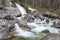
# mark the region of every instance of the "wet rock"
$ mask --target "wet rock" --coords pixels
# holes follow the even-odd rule
[[[2,0],[2,3],[4,7],[10,7],[11,5],[10,4],[10,0]]]
[[[17,23],[19,26],[20,27],[25,31],[29,31],[32,30],[28,27],[26,22],[22,20],[23,21],[18,21]]]
[[[48,17],[49,13],[44,13],[43,15],[44,17]]]
[[[34,11],[30,14],[32,15],[36,18],[38,18],[40,14],[36,11]]]
[[[34,16],[35,18],[39,18],[40,17],[38,13],[35,13]]]
[[[15,17],[21,17],[23,15],[20,14]]]
[[[35,18],[34,16],[29,14],[30,15],[28,15],[25,17],[24,17],[27,22],[33,22]]]
[[[6,11],[8,15],[9,14],[15,16],[21,15],[20,11],[16,8],[12,7],[6,7],[4,8],[8,10]]]
[[[50,33],[41,40],[60,40],[60,34]]]
[[[44,33],[50,33],[49,30],[46,29],[46,30],[41,31]]]
[[[56,18],[58,18],[60,17],[56,14],[51,13],[53,12],[48,12],[42,15],[45,17],[52,18],[58,19]]]
[[[12,20],[17,19],[15,17],[11,15],[8,15],[6,16],[2,19]]]
[[[49,23],[49,21],[50,20],[46,19],[46,23]]]
[[[5,20],[1,19],[0,20],[0,36],[2,33],[2,37],[1,35],[0,38],[4,39],[9,38],[15,35],[13,35],[15,32],[15,26],[14,28],[15,21],[13,20],[7,20],[3,19]]]
[[[42,15],[38,12],[34,13],[31,14],[36,18],[42,18]]]
[[[58,17],[59,18],[60,20],[60,17]]]
[[[60,24],[56,24],[56,22],[54,22],[52,26],[52,27],[59,28],[60,28]]]
[[[2,6],[1,8],[0,6],[0,10],[3,10]]]
[[[60,25],[60,21],[58,21],[58,25]]]
[[[0,26],[3,25],[5,25],[7,22],[7,20],[0,19]]]
[[[13,37],[15,32],[15,28],[13,24],[11,26],[9,23],[2,26],[3,27],[5,28],[4,31],[5,32],[7,33],[3,33],[3,37],[4,39],[8,38]]]
[[[0,8],[0,38],[5,39],[9,38],[13,36],[14,36],[15,30],[15,24],[17,20],[16,17],[19,17],[21,14],[19,10],[15,7],[12,7],[10,3],[10,0],[0,0],[0,5],[1,3]],[[14,4],[13,6],[15,6]],[[1,5],[2,5],[2,6],[1,7]],[[4,6],[4,7],[3,8],[3,6]]]
[[[27,13],[31,13],[31,10],[28,10]]]
[[[0,10],[0,18],[4,18],[5,16],[10,15],[17,17],[21,15],[20,11],[16,8],[10,7],[5,7],[5,12],[4,10]]]
[[[56,24],[55,25],[51,25],[53,26],[51,27],[60,28],[60,25]]]
[[[32,29],[30,28],[26,25],[22,26],[21,29],[23,29],[25,31],[30,31]]]

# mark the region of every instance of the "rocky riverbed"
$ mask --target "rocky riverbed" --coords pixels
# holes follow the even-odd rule
[[[38,36],[38,34],[41,35],[40,33],[46,33],[46,34],[41,34],[45,36],[47,35],[47,31],[48,33],[56,33],[60,35],[60,16],[57,15],[56,14],[53,14],[53,13],[51,14],[51,12],[47,12],[45,14],[40,14],[38,11],[32,8],[28,8],[28,13],[26,12],[26,9],[20,5],[16,3],[15,3],[15,6],[13,5],[14,7],[11,6],[10,7],[5,7],[5,10],[2,10],[0,9],[0,34],[1,35],[0,38],[2,38],[2,39],[7,39],[15,36],[18,36],[18,37],[24,37],[24,38],[27,38],[30,37],[31,38],[31,37],[41,37],[42,38],[42,36]],[[15,6],[16,6],[16,7]],[[40,40],[40,39],[39,40]]]

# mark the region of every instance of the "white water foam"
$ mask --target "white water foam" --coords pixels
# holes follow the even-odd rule
[[[32,32],[24,31],[20,28],[18,24],[16,22],[15,26],[16,30],[15,32],[16,32],[15,36],[27,37],[34,37],[35,36]]]
[[[27,22],[28,27],[32,28],[31,29],[31,30],[32,32],[28,32],[29,31],[24,31],[17,25],[19,24],[15,24],[16,32],[18,32],[17,36],[29,37],[33,37],[30,35],[35,35],[32,33],[33,32],[37,32],[36,33],[42,32],[42,31],[47,29],[47,31],[48,29],[50,33],[58,33],[59,34],[60,29],[58,29],[50,26],[54,24],[52,23],[56,21],[57,22],[59,21],[57,20],[53,20],[49,19],[49,23],[46,23],[46,19],[47,19],[49,18],[45,18],[42,22],[41,19],[37,19],[35,18],[34,22],[31,23]],[[27,14],[26,10],[20,5],[16,3],[16,5],[19,10],[22,14],[23,18],[25,15],[26,14]],[[31,11],[36,10],[29,7],[28,9],[33,10]],[[22,18],[21,16],[19,20]]]

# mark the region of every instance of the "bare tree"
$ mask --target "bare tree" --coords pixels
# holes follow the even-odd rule
[[[26,3],[32,5],[36,7],[45,8],[57,8],[55,9],[59,8],[60,4],[59,6],[60,3],[60,0],[25,0]]]

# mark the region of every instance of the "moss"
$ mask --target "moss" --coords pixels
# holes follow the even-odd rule
[[[25,7],[28,7],[26,8],[30,7],[35,9],[41,13],[48,12],[49,11],[53,11],[55,9],[47,8],[43,8],[32,6],[34,5],[25,4]]]
[[[59,12],[60,8],[59,10],[57,8],[56,11],[54,7],[53,9],[51,8],[42,8],[34,6],[31,4],[30,5],[25,3],[25,0],[13,0],[11,1],[16,2],[20,4],[26,8],[27,9],[29,7],[31,7],[35,9],[39,12],[43,14],[46,12],[51,12],[51,11],[59,15],[60,15],[60,10]]]
[[[31,7],[39,11],[39,12],[43,12],[52,11],[54,9],[48,8],[44,8],[36,7],[31,4],[31,5],[25,3],[25,0],[13,0],[11,1],[16,2],[22,5],[27,9],[29,7]]]
[[[59,15],[60,17],[60,8],[57,10],[52,12]]]
[[[25,0],[12,0],[12,2],[14,2],[18,3],[22,5],[25,5]]]
[[[27,38],[19,37],[15,37],[11,40],[42,40],[45,36],[49,34],[50,33],[40,33],[35,36],[37,37],[31,38]]]

